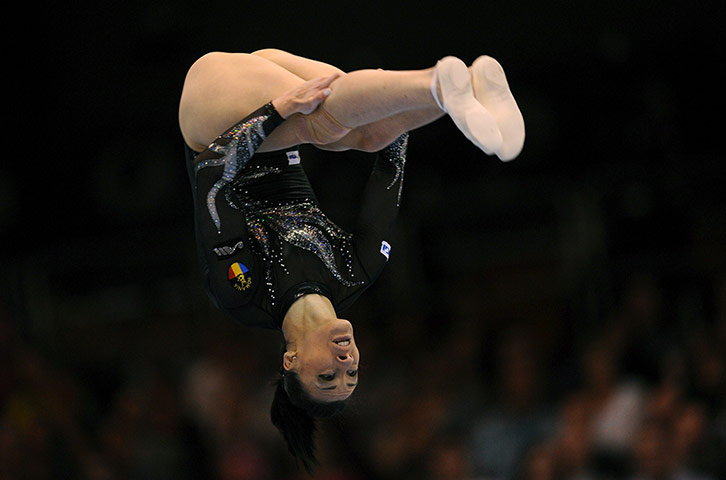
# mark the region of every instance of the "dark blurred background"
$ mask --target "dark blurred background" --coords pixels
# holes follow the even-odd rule
[[[0,180],[0,223],[3,231],[0,315],[0,479],[287,479],[300,478],[268,418],[280,338],[277,333],[243,328],[214,310],[203,292],[195,257],[190,193],[176,113],[185,71],[206,51],[247,51],[274,46],[344,68],[424,69],[450,53],[470,62],[485,52],[502,62],[527,124],[527,141],[520,157],[507,165],[479,153],[446,118],[411,134],[403,202],[391,260],[379,281],[344,315],[353,321],[362,353],[361,385],[343,416],[321,424],[319,479],[391,479],[471,480],[476,479],[726,478],[726,170],[722,153],[723,11],[718,2],[361,2],[174,2],[166,0],[29,6],[12,18],[21,33],[6,33],[6,160]],[[348,225],[370,166],[370,156],[355,152],[333,155],[304,148],[304,163],[326,212],[342,226]]]

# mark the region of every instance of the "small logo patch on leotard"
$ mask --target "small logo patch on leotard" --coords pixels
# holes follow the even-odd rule
[[[252,276],[248,274],[249,270],[243,263],[236,262],[229,266],[228,274],[228,278],[233,287],[233,288],[241,292],[246,290],[251,286]]]
[[[213,248],[213,252],[219,257],[224,257],[229,256],[233,254],[238,250],[244,249],[244,242],[240,240],[235,243],[236,244],[230,245],[222,245],[218,247]]]
[[[295,150],[296,151],[290,151],[286,152],[286,153],[288,160],[288,164],[291,165],[295,165],[300,163],[300,160],[299,151]]]
[[[384,241],[382,241],[380,251],[381,254],[385,256],[388,261],[390,254],[391,250],[391,246],[388,242]]]

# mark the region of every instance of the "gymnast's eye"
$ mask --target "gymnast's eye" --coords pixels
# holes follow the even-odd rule
[[[335,377],[335,375],[333,374],[321,374],[318,376],[321,380],[326,381],[332,381]]]
[[[357,374],[357,370],[349,370],[348,372],[347,370],[347,374],[353,377],[355,377]]]

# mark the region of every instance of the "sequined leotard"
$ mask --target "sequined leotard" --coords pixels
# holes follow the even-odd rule
[[[385,240],[397,215],[402,185],[408,135],[404,134],[379,153],[366,186],[356,229],[351,234],[336,226],[320,209],[314,193],[300,162],[300,155],[296,148],[268,153],[255,153],[265,139],[283,120],[271,105],[267,104],[243,119],[220,136],[202,152],[197,154],[187,147],[187,167],[193,191],[197,248],[206,290],[217,307],[245,325],[276,329],[281,328],[283,318],[291,304],[302,295],[316,293],[328,297],[338,313],[344,310],[379,276],[389,256],[390,244]]]

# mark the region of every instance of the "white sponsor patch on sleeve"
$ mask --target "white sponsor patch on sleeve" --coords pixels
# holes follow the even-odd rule
[[[388,261],[390,254],[391,250],[391,246],[388,242],[384,241],[382,241],[380,251],[381,254],[385,256]]]
[[[299,151],[295,150],[297,151],[290,151],[286,152],[286,153],[288,160],[288,164],[291,165],[295,165],[300,163],[300,160]]]

